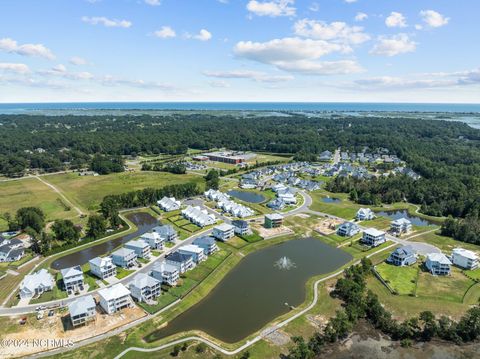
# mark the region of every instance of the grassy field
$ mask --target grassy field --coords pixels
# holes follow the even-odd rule
[[[38,262],[38,260],[34,260],[29,263],[18,270],[15,271],[19,273],[17,276],[9,274],[5,277],[0,280],[0,304],[4,302],[7,297],[13,292],[23,279],[23,277],[31,271]]]
[[[480,248],[478,245],[457,241],[452,238],[439,235],[437,232],[430,232],[413,238],[410,240],[417,242],[425,242],[434,245],[440,249],[444,252],[448,254],[456,247],[460,247],[474,251],[478,253]]]
[[[74,203],[80,207],[89,210],[96,210],[103,197],[107,195],[118,194],[149,187],[160,188],[167,185],[191,182],[202,184],[203,180],[201,176],[187,174],[183,175],[178,175],[162,172],[130,172],[126,173],[119,173],[101,176],[79,176],[73,173],[48,176],[44,179],[56,186]]]
[[[475,269],[477,270],[467,270],[463,273],[470,278],[475,281],[480,282],[480,269]]]
[[[383,263],[375,267],[377,271],[383,279],[397,294],[402,295],[412,295],[415,293],[416,283],[419,271],[417,266],[412,266],[400,267],[392,265],[385,263]]]
[[[421,271],[418,280],[417,297],[429,300],[449,302],[463,303],[463,296],[474,283],[474,281],[465,276],[458,268],[452,267],[451,274],[450,276],[437,276],[433,277],[430,273]]]
[[[13,215],[17,210],[23,207],[33,206],[37,206],[43,210],[48,221],[56,219],[61,219],[74,217],[77,213],[66,205],[57,193],[36,178],[28,178],[19,180],[0,182],[0,230],[7,230],[5,219],[1,218],[6,211]]]

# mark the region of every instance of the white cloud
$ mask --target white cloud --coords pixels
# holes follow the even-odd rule
[[[437,12],[433,10],[423,10],[419,12],[421,17],[423,21],[430,27],[437,28],[437,27],[441,27],[448,24],[448,23],[450,19]]]
[[[357,0],[344,0],[345,3],[353,3],[357,2]]]
[[[195,35],[188,33],[185,34],[185,38],[190,39],[195,39],[201,41],[207,41],[211,39],[212,38],[212,34],[207,30],[205,29],[201,29],[199,33]]]
[[[172,38],[176,37],[176,32],[169,26],[162,26],[162,28],[161,29],[154,32],[154,34],[156,37],[163,38]]]
[[[342,75],[363,72],[363,68],[355,61],[351,60],[325,61],[298,60],[288,62],[278,63],[277,67],[285,71],[310,75],[317,75],[321,76],[332,75]]]
[[[12,72],[18,74],[25,74],[30,72],[30,70],[28,66],[24,64],[20,63],[0,63],[0,70],[6,72]]]
[[[347,44],[360,44],[370,39],[369,35],[363,32],[363,27],[357,26],[350,26],[343,22],[333,22],[329,24],[321,21],[305,19],[297,21],[294,25],[294,31],[296,35],[321,40],[332,41]]]
[[[295,2],[295,0],[280,0],[262,1],[250,0],[247,4],[247,10],[252,13],[258,16],[267,16],[271,17],[288,16],[294,16],[296,12],[296,8],[292,6]]]
[[[229,88],[230,86],[231,85],[227,82],[223,80],[218,80],[220,81],[213,81],[209,82],[209,84],[211,87],[218,88]]]
[[[146,89],[157,89],[167,91],[172,91],[177,89],[176,87],[170,84],[166,83],[161,83],[153,81],[138,80],[134,80],[114,77],[115,76],[106,75],[99,79],[100,83],[105,86],[127,86]]]
[[[404,15],[398,12],[391,12],[391,13],[385,20],[385,24],[389,27],[405,27],[407,26],[406,19]]]
[[[87,65],[88,63],[89,62],[85,59],[81,57],[75,56],[74,56],[70,58],[69,62],[74,65],[78,66]]]
[[[72,72],[68,71],[66,67],[63,64],[59,64],[48,70],[43,70],[37,71],[37,74],[44,76],[51,76],[62,77],[66,79],[75,80],[89,80],[94,79],[94,75],[88,72]]]
[[[152,6],[157,6],[161,5],[161,0],[144,0],[145,3]]]
[[[309,10],[313,12],[318,12],[320,9],[320,7],[318,3],[317,2],[313,2],[309,7]]]
[[[84,16],[80,19],[84,22],[92,25],[96,25],[100,24],[106,27],[113,27],[128,28],[132,26],[132,22],[125,20],[110,19],[106,17],[90,17]]]
[[[10,38],[4,38],[0,40],[0,51],[4,51],[9,53],[13,53],[24,56],[38,57],[42,57],[51,60],[53,60],[55,57],[51,50],[46,47],[42,44],[26,44],[20,45],[14,40]]]
[[[402,33],[391,37],[381,36],[379,37],[378,41],[370,52],[371,54],[387,56],[393,56],[401,54],[415,51],[417,43],[411,40],[407,34]]]
[[[362,12],[358,12],[355,17],[355,21],[356,21],[360,22],[365,20],[369,17],[368,16],[366,13]]]
[[[415,27],[416,30],[422,30],[423,28],[424,27],[420,24],[416,24]]]
[[[204,71],[203,74],[208,77],[220,78],[237,79],[251,79],[258,82],[267,82],[272,83],[288,81],[294,79],[294,77],[289,75],[273,75],[267,74],[263,72],[248,70],[235,70],[231,71]]]

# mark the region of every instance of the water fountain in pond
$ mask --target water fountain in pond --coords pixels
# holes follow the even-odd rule
[[[274,265],[279,269],[284,270],[289,270],[296,267],[295,264],[287,257],[285,256],[276,261]]]

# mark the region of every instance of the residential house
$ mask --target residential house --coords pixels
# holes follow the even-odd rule
[[[160,226],[157,226],[153,228],[152,232],[154,233],[158,233],[161,239],[166,242],[174,242],[176,241],[178,237],[178,233],[177,232],[172,225],[164,225]]]
[[[287,204],[295,204],[297,201],[296,196],[295,198],[296,190],[292,188],[285,188],[287,189],[277,191],[277,197],[282,200]]]
[[[195,264],[191,255],[182,254],[177,251],[175,251],[165,257],[165,262],[170,265],[174,266],[178,270],[180,274],[182,274],[189,270],[194,268]]]
[[[0,262],[12,262],[20,260],[25,254],[24,244],[21,240],[13,238],[15,239],[3,239],[0,243]]]
[[[192,207],[194,206],[188,206],[186,209],[182,210],[182,215],[187,219],[193,223],[203,228],[204,226],[212,225],[216,223],[216,219],[213,214],[209,214],[207,210],[203,210],[198,206]]]
[[[207,255],[207,256],[212,254],[218,250],[218,247],[214,237],[208,236],[201,236],[203,237],[196,238],[193,242],[193,244],[203,249],[205,255]]]
[[[167,212],[176,211],[174,210],[179,210],[181,206],[181,202],[177,200],[173,197],[163,197],[161,200],[157,201],[158,206],[163,210]]]
[[[114,264],[120,267],[125,268],[129,268],[135,266],[137,263],[137,255],[134,250],[123,247],[112,253],[111,257]]]
[[[275,213],[271,214],[266,214],[264,220],[264,227],[267,228],[274,228],[281,227],[283,224],[283,219],[284,217],[282,215]]]
[[[360,232],[360,228],[356,223],[352,222],[345,222],[339,226],[337,230],[337,234],[341,236],[347,237],[351,237],[359,233]]]
[[[386,233],[383,231],[378,230],[374,228],[368,228],[364,230],[361,242],[367,246],[376,247],[386,242]]]
[[[391,232],[397,235],[401,235],[402,234],[411,232],[412,228],[412,222],[405,218],[400,218],[391,222]]]
[[[462,268],[470,270],[478,269],[479,263],[478,257],[475,252],[461,248],[455,248],[452,253],[451,260],[453,264]]]
[[[139,239],[140,240],[134,240],[130,241],[125,244],[125,248],[130,249],[134,251],[138,258],[149,259],[151,255],[151,249],[148,243],[143,240]]]
[[[150,247],[152,249],[162,250],[163,248],[163,244],[165,240],[159,233],[155,232],[149,232],[142,235],[141,234],[140,240],[141,240],[147,243]]]
[[[117,272],[117,267],[112,263],[112,258],[107,256],[108,257],[98,257],[94,258],[89,261],[90,267],[90,272],[99,278],[104,280],[109,277],[116,276]]]
[[[161,281],[154,278],[144,273],[138,273],[129,284],[130,291],[133,298],[140,302],[148,302],[153,300],[161,295]]]
[[[207,258],[204,252],[203,248],[193,244],[189,244],[191,245],[185,245],[178,248],[178,252],[182,254],[189,255],[191,255],[194,262],[197,264],[203,261]]]
[[[92,295],[86,295],[88,296],[81,297],[72,302],[68,304],[70,319],[73,327],[77,327],[95,319],[96,315],[96,304],[94,299]]]
[[[416,254],[411,245],[407,245],[395,249],[390,255],[387,259],[387,262],[396,266],[408,266],[414,264],[416,261]]]
[[[333,153],[327,150],[328,151],[324,151],[321,153],[320,154],[318,159],[320,160],[318,161],[326,162],[331,161],[333,157]]]
[[[360,208],[357,213],[356,215],[356,219],[360,221],[368,220],[372,220],[375,216],[374,212],[369,208]]]
[[[231,225],[226,223],[223,223],[213,228],[212,235],[219,240],[224,242],[227,241],[235,235],[234,230],[234,226]]]
[[[235,220],[231,222],[234,228],[234,233],[238,235],[247,235],[251,233],[250,227],[248,222],[243,220]]]
[[[84,284],[84,277],[82,269],[79,265],[69,268],[61,269],[62,280],[65,291],[69,292],[73,292],[83,290]]]
[[[286,205],[285,201],[279,198],[277,198],[267,203],[267,207],[271,208],[273,210],[282,210]]]
[[[37,272],[33,274],[26,275],[21,284],[20,285],[20,298],[27,299],[35,297],[40,295],[47,291],[52,291],[54,284],[54,278],[46,269],[42,269]]]
[[[121,283],[117,283],[111,287],[100,289],[98,293],[100,301],[100,305],[107,314],[112,314],[125,308],[132,306],[132,302],[129,290]]]
[[[450,273],[452,262],[442,253],[431,253],[427,255],[425,263],[426,268],[434,275],[449,275]]]
[[[151,275],[156,279],[162,282],[171,286],[175,286],[179,279],[179,271],[177,267],[163,261],[160,263],[156,263],[152,270]]]

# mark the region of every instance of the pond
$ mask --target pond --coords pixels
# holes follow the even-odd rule
[[[342,201],[338,198],[328,197],[323,197],[322,200],[324,203],[339,203]]]
[[[62,257],[56,260],[51,264],[51,268],[58,270],[71,267],[77,265],[82,265],[88,262],[89,260],[99,256],[105,255],[121,245],[139,236],[144,233],[149,231],[159,224],[159,223],[154,217],[147,213],[141,212],[127,214],[126,216],[130,221],[136,225],[138,229],[134,232],[99,244]]]
[[[411,221],[412,224],[418,226],[424,226],[435,225],[436,223],[432,221],[427,220],[418,216],[413,215],[409,214],[408,210],[396,210],[392,211],[386,211],[376,212],[376,215],[381,216],[383,216],[391,219],[394,220],[402,218],[406,218]]]
[[[257,251],[247,256],[201,301],[171,321],[168,325],[153,332],[146,336],[145,340],[151,342],[181,332],[192,330],[201,330],[216,338],[229,343],[237,342],[258,330],[277,317],[289,311],[289,306],[298,306],[305,301],[307,280],[313,276],[331,272],[345,264],[353,258],[349,254],[313,238],[292,240]]]
[[[259,203],[264,202],[266,198],[262,195],[254,192],[232,190],[228,192],[227,193],[227,194],[242,201],[252,203]]]

